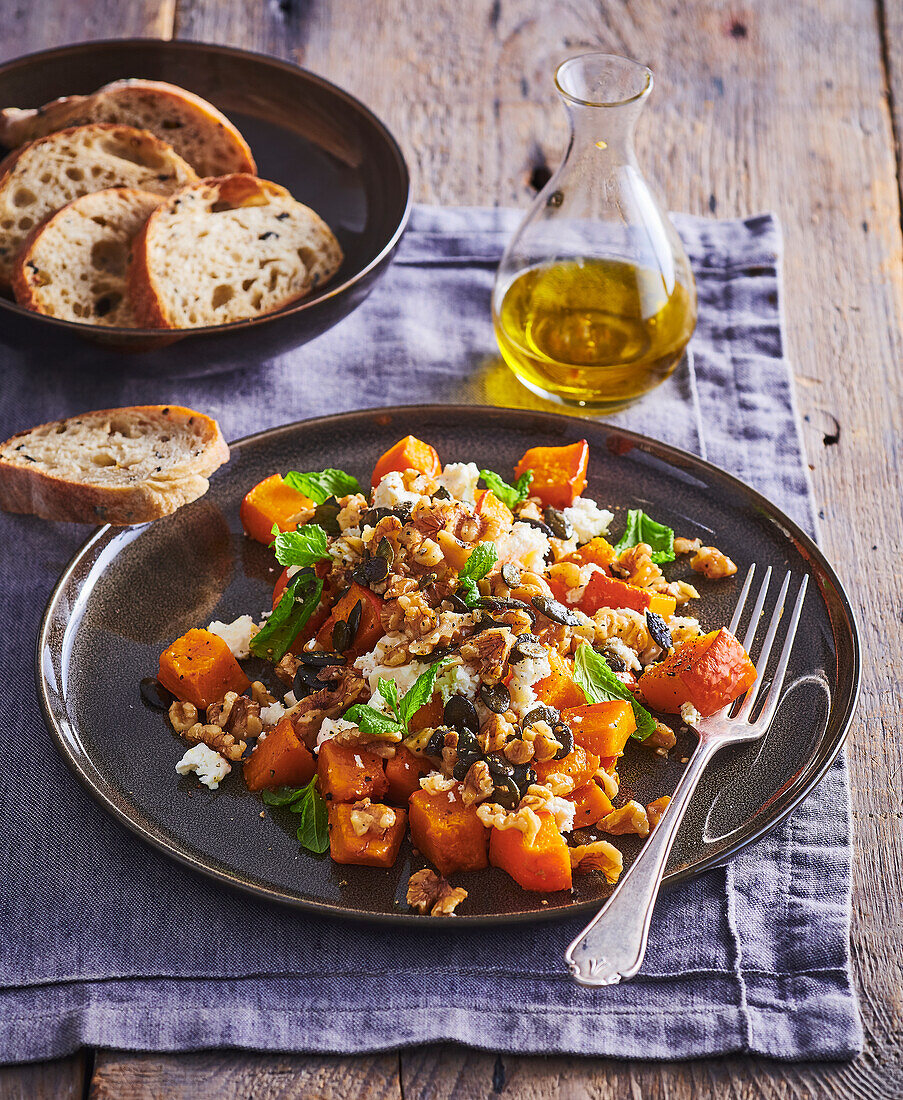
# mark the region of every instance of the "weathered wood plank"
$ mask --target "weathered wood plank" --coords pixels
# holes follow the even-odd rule
[[[0,61],[40,50],[93,39],[139,36],[172,38],[176,0],[129,0],[128,4],[113,0],[74,0],[70,2],[18,3],[7,0],[0,6],[3,22],[3,32],[0,38]]]
[[[177,1055],[133,1054],[99,1051],[97,1057],[89,1095],[91,1100],[200,1100],[307,1100],[316,1097],[356,1100],[401,1100],[397,1054],[365,1056],[355,1058],[242,1054],[226,1051]]]
[[[0,1067],[0,1100],[81,1100],[84,1092],[85,1072],[85,1056],[80,1054],[68,1058],[35,1063]]]

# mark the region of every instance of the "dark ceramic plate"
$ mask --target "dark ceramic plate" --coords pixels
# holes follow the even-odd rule
[[[341,269],[322,291],[276,313],[249,321],[180,332],[176,341],[153,330],[107,330],[37,315],[0,296],[2,342],[33,352],[44,363],[54,355],[65,356],[71,369],[122,363],[121,353],[102,346],[112,343],[146,351],[131,363],[142,369],[176,371],[183,367],[195,372],[209,364],[219,369],[240,368],[320,335],[361,303],[389,264],[401,238],[410,206],[410,180],[404,157],[390,132],[362,103],[324,79],[291,64],[249,52],[201,43],[137,39],[87,43],[33,54],[0,65],[0,106],[36,107],[58,96],[90,92],[110,81],[129,76],[168,81],[203,96],[225,113],[237,126],[251,146],[261,176],[286,186],[296,198],[315,209],[335,232],[346,255]]]
[[[684,880],[726,860],[781,821],[816,785],[838,752],[852,715],[859,681],[859,648],[849,603],[833,571],[810,539],[769,502],[732,477],[697,458],[641,436],[582,420],[522,411],[448,406],[370,410],[308,421],[261,433],[234,445],[231,462],[214,476],[208,495],[169,518],[133,530],[100,529],[76,556],[50,599],[37,647],[38,687],[48,722],[66,760],[95,797],[131,828],[173,857],[228,883],[290,904],[335,914],[409,921],[403,897],[410,872],[420,866],[406,845],[394,870],[346,867],[298,850],[291,815],[275,810],[260,818],[261,803],[233,772],[215,793],[177,776],[173,766],[185,749],[162,715],[143,706],[138,681],[155,673],[161,649],[187,628],[268,609],[276,571],[269,549],[242,536],[237,513],[247,488],[275,471],[340,466],[367,483],[375,458],[409,431],[433,443],[444,461],[470,461],[506,473],[529,446],[570,442],[585,436],[591,443],[589,494],[621,514],[638,505],[687,536],[714,542],[740,565],[738,576],[727,582],[696,581],[702,593],[699,615],[706,627],[727,624],[748,562],[810,575],[812,581],[789,671],[785,696],[773,726],[761,743],[723,751],[706,773],[676,840],[665,882]],[[521,891],[501,870],[455,876],[471,892],[454,921],[544,918],[595,907],[607,893],[597,876],[579,877],[573,894],[541,896]],[[622,790],[645,803],[672,790],[693,740],[685,733],[667,762],[632,744],[622,765]],[[628,858],[637,850],[635,839],[622,838]]]

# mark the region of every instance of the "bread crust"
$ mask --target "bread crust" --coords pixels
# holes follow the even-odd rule
[[[160,416],[174,421],[193,418],[201,423],[203,444],[192,459],[192,468],[179,485],[168,485],[164,490],[145,481],[119,486],[99,485],[52,476],[37,468],[32,468],[0,458],[0,509],[9,512],[29,514],[56,521],[122,526],[144,523],[167,515],[204,494],[209,486],[207,478],[230,458],[229,448],[216,421],[209,416],[184,407],[155,405],[101,410],[84,414],[85,418],[127,414]],[[55,427],[77,418],[72,417],[17,433],[0,446],[0,453],[16,447],[16,441],[25,441],[34,431]]]
[[[106,84],[90,95],[61,97],[33,110],[10,108],[0,111],[0,144],[11,149],[61,129],[93,120],[90,113],[97,110],[96,104],[105,97],[112,98],[131,91],[158,96],[163,105],[168,100],[187,106],[198,115],[203,125],[214,127],[220,137],[225,137],[231,149],[234,162],[228,166],[230,171],[256,174],[256,165],[248,143],[234,124],[211,103],[192,92],[167,82],[138,79],[123,79]],[[209,174],[212,164],[185,158],[202,175]],[[157,136],[172,143],[173,132],[165,130],[162,123],[158,130],[146,126]],[[165,105],[160,113],[165,115]]]

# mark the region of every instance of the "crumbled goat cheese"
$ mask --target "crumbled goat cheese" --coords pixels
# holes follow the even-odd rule
[[[512,531],[501,536],[496,543],[499,564],[507,562],[520,564],[530,571],[541,572],[545,569],[545,560],[550,548],[548,537],[541,531],[524,523],[515,523]]]
[[[264,726],[275,726],[286,713],[286,707],[277,701],[272,704],[260,709],[260,719]]]
[[[250,642],[253,635],[257,633],[258,627],[250,615],[245,614],[230,623],[214,621],[207,626],[208,631],[220,637],[225,641],[233,655],[238,659],[243,659],[250,656]]]
[[[402,695],[410,689],[417,678],[428,667],[423,663],[415,662],[397,667],[382,665],[382,659],[387,650],[404,641],[406,637],[397,631],[386,635],[379,641],[371,652],[360,657],[354,662],[354,667],[367,678],[371,693],[376,693],[379,677],[394,681],[398,687],[399,695]],[[379,699],[373,705],[379,706]]]
[[[620,638],[616,637],[611,637],[605,643],[605,649],[620,658],[629,670],[639,671],[642,666],[638,658],[636,651],[631,648]]]
[[[573,831],[576,808],[575,803],[559,796],[553,796],[546,804],[546,809],[554,816],[558,830],[562,833]]]
[[[342,718],[333,719],[327,718],[323,719],[317,738],[316,751],[326,741],[331,739],[344,730],[356,729],[355,724]]]
[[[601,509],[593,499],[579,496],[570,507],[564,509],[564,514],[567,520],[571,523],[580,544],[590,541],[594,537],[606,534],[614,514],[606,509]]]
[[[469,503],[474,503],[480,474],[478,467],[472,463],[451,463],[445,466],[442,473],[436,478],[439,485],[444,487],[454,498]]]
[[[392,508],[403,503],[413,504],[421,499],[420,494],[409,492],[404,489],[402,472],[397,471],[391,471],[384,476],[374,490],[373,495],[373,508]]]
[[[441,694],[443,705],[456,693],[472,699],[476,696],[480,686],[479,676],[468,665],[460,665],[447,665],[439,673],[435,682],[435,688],[439,690]]]
[[[204,744],[199,743],[187,751],[174,767],[180,775],[186,775],[195,771],[200,782],[212,790],[218,788],[220,781],[232,771],[229,762],[221,755]]]
[[[701,715],[692,703],[686,702],[680,705],[680,716],[683,722],[690,726],[696,726],[701,719]]]
[[[508,686],[511,698],[511,708],[519,718],[523,718],[538,701],[533,688],[536,684],[552,673],[548,655],[537,658],[530,658],[514,663],[510,667],[513,674]]]

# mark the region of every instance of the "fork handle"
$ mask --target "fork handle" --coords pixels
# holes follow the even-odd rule
[[[720,745],[701,738],[674,792],[670,804],[636,859],[613,893],[596,916],[569,946],[565,954],[571,975],[578,984],[593,987],[615,984],[637,973],[644,957],[651,918],[666,863],[676,834],[692,795],[707,764]]]

